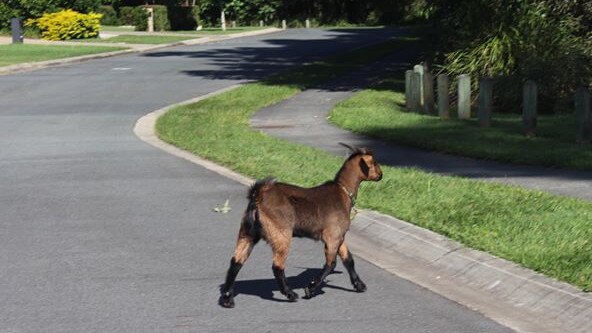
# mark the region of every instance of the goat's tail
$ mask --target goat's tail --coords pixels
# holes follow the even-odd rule
[[[250,187],[247,198],[248,198],[248,205],[243,218],[243,227],[247,230],[250,235],[256,239],[260,238],[261,234],[261,224],[259,218],[258,204],[259,200],[259,195],[263,187],[272,185],[277,181],[273,178],[264,178],[266,179],[259,180],[253,185]]]

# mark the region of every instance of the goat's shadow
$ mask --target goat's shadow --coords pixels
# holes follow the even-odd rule
[[[258,296],[263,299],[279,302],[290,302],[279,293],[279,288],[274,278],[263,279],[236,281],[234,287],[235,297],[241,294]],[[289,286],[297,292],[302,299],[303,293],[296,290],[305,288],[312,279],[320,274],[321,269],[315,268],[307,268],[298,275],[287,278]],[[352,292],[356,292],[353,288],[349,289],[329,284],[325,281],[317,292],[315,297],[324,293],[323,288],[329,288]],[[329,276],[336,274],[344,274],[340,271],[335,270],[331,272]],[[274,297],[274,292],[278,295],[280,297]],[[221,283],[220,289],[224,286]]]

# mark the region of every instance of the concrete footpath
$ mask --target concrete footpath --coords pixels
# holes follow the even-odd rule
[[[0,75],[11,74],[15,73],[68,64],[84,61],[109,57],[132,53],[152,51],[175,46],[190,45],[194,45],[225,40],[242,37],[253,36],[281,31],[281,29],[275,28],[267,28],[265,29],[222,35],[209,35],[197,38],[187,35],[188,39],[183,41],[164,44],[138,44],[98,42],[53,41],[49,41],[40,39],[25,39],[24,44],[50,45],[83,46],[102,46],[123,47],[128,48],[123,50],[93,54],[66,58],[43,61],[24,63],[0,67]],[[0,36],[0,45],[5,44],[9,44],[13,41],[11,37]],[[158,36],[162,35],[169,36],[179,36],[179,34],[145,33],[134,34],[137,35],[151,35]],[[127,33],[118,33],[121,34],[129,34]]]

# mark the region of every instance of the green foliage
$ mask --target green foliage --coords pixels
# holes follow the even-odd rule
[[[58,40],[81,39],[97,37],[99,33],[101,14],[92,13],[84,14],[71,10],[64,10],[59,12],[45,14],[41,17],[37,19],[29,19],[26,24],[35,26],[40,29],[41,33],[43,39],[52,40]]]
[[[199,3],[201,20],[208,26],[219,25],[220,21],[220,11],[224,9],[228,20],[237,20],[241,25],[250,24],[257,24],[261,19],[267,24],[285,19],[290,22],[289,26],[301,26],[306,18],[321,25],[342,25],[378,24],[393,23],[402,17],[404,7],[410,0],[399,1],[395,4],[388,0],[370,0],[362,1],[340,0],[330,0],[314,1],[308,0],[296,1],[274,0],[230,0],[225,2],[217,0],[201,0]]]
[[[429,4],[427,0],[412,0],[405,8],[405,13],[404,20],[408,22],[425,21],[431,18],[435,11],[435,5]]]
[[[154,6],[140,6],[136,7],[131,11],[132,21],[132,25],[134,25],[136,31],[146,31],[148,26],[148,17],[149,15],[146,8],[153,8],[154,31],[166,31],[171,30],[171,26],[169,21],[167,7],[165,6],[156,5]]]
[[[439,49],[445,53],[441,60],[445,71],[453,75],[470,74],[474,77],[497,77],[496,100],[502,110],[519,111],[522,85],[528,79],[536,81],[539,87],[540,111],[544,113],[559,112],[570,107],[573,92],[578,86],[590,84],[592,77],[592,41],[588,31],[582,30],[583,20],[568,13],[559,14],[551,9],[551,1],[543,2],[509,0],[485,1],[470,1],[466,0],[449,7],[442,5],[448,1],[435,1],[441,5],[434,22],[438,36],[437,40],[446,41],[446,45],[440,45]]]
[[[170,30],[195,30],[198,24],[198,17],[196,20],[195,14],[199,13],[197,8],[188,7],[172,6],[168,8],[168,20],[170,23]]]
[[[8,30],[10,27],[11,22],[11,18],[15,17],[16,16],[16,12],[6,4],[4,3],[0,3],[0,31]]]
[[[135,7],[129,6],[121,6],[123,7],[119,7],[119,19],[122,25],[134,25],[134,11]]]
[[[153,6],[148,6],[144,8],[150,7],[153,8],[154,12],[154,31],[166,31],[171,30],[171,25],[169,21],[167,6],[157,5],[151,5]]]
[[[10,17],[19,17],[25,20],[27,19],[40,17],[45,13],[51,13],[66,9],[71,9],[83,13],[88,13],[97,11],[101,3],[101,0],[3,0],[0,4],[0,30],[7,29],[10,25]]]
[[[130,13],[131,19],[131,25],[133,25],[134,26],[136,31],[146,31],[147,29],[147,25],[148,13],[143,7],[139,6],[137,7],[133,7],[133,8]]]
[[[100,6],[98,12],[102,15],[101,20],[101,25],[105,25],[116,26],[120,25],[121,23],[114,8],[111,6]]]

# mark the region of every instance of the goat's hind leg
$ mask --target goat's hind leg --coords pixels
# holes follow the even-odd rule
[[[260,237],[259,235],[255,235],[249,232],[248,227],[243,224],[240,229],[236,247],[227,272],[225,283],[222,288],[219,303],[222,307],[230,308],[234,307],[234,283],[237,275],[249,256],[255,244],[259,241]]]
[[[291,237],[281,237],[274,237],[273,241],[269,243],[272,247],[273,253],[273,264],[272,268],[274,276],[279,287],[280,292],[287,297],[289,301],[294,302],[298,299],[298,295],[289,287],[287,280],[285,276],[285,265],[291,242]]]
[[[355,269],[354,261],[353,257],[346,245],[344,241],[339,248],[338,253],[344,265],[347,270],[350,277],[350,280],[356,292],[363,292],[367,290],[367,288],[363,281],[360,279]]]

